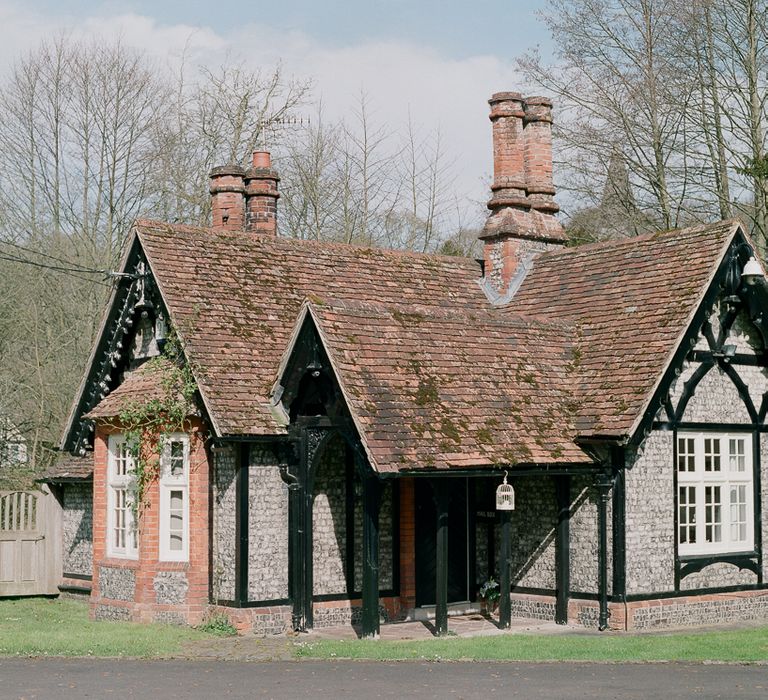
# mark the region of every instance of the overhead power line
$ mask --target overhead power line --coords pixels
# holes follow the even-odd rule
[[[98,274],[103,277],[108,275],[110,271],[104,270],[88,269],[81,266],[73,267],[68,267],[60,265],[53,265],[40,262],[17,256],[9,255],[0,253],[0,260],[27,265],[37,268],[68,275],[69,276],[89,283],[93,283],[109,287],[105,282],[84,276],[87,274]]]

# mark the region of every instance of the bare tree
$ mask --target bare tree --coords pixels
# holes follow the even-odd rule
[[[620,153],[627,167],[629,183],[639,216],[638,229],[675,227],[686,223],[730,216],[736,211],[749,217],[760,245],[765,245],[768,208],[768,168],[765,153],[766,123],[766,71],[768,67],[768,5],[758,0],[551,0],[545,20],[551,30],[558,54],[558,64],[546,67],[534,53],[522,59],[520,64],[531,81],[559,99],[558,152],[565,189],[569,189],[578,203],[587,202],[596,211],[607,179],[611,153]]]

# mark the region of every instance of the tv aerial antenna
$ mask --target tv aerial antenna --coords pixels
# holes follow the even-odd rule
[[[260,118],[257,123],[259,130],[258,143],[263,150],[268,150],[269,143],[275,140],[280,133],[290,129],[298,129],[309,128],[311,121],[310,117],[301,115],[283,113],[279,115]]]

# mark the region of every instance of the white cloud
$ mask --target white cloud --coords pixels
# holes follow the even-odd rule
[[[23,51],[34,47],[42,39],[66,31],[79,38],[115,37],[155,58],[175,64],[183,57],[188,64],[216,66],[228,57],[240,59],[252,66],[273,65],[280,60],[288,74],[312,78],[329,118],[345,117],[353,110],[361,89],[366,92],[376,120],[396,131],[407,121],[409,111],[414,122],[421,127],[439,127],[450,157],[455,159],[455,188],[457,195],[483,201],[487,195],[483,181],[491,169],[491,149],[487,99],[495,91],[513,89],[519,83],[512,65],[491,55],[452,59],[426,47],[392,41],[362,42],[355,45],[336,47],[299,31],[285,32],[263,24],[247,24],[229,35],[222,35],[207,27],[182,23],[164,26],[150,17],[130,13],[106,12],[89,17],[40,15],[28,5],[0,0],[0,62],[7,66]]]

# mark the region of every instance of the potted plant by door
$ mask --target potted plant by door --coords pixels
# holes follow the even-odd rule
[[[483,612],[490,615],[496,611],[500,596],[499,584],[495,579],[491,577],[480,587],[478,593],[483,605]]]

